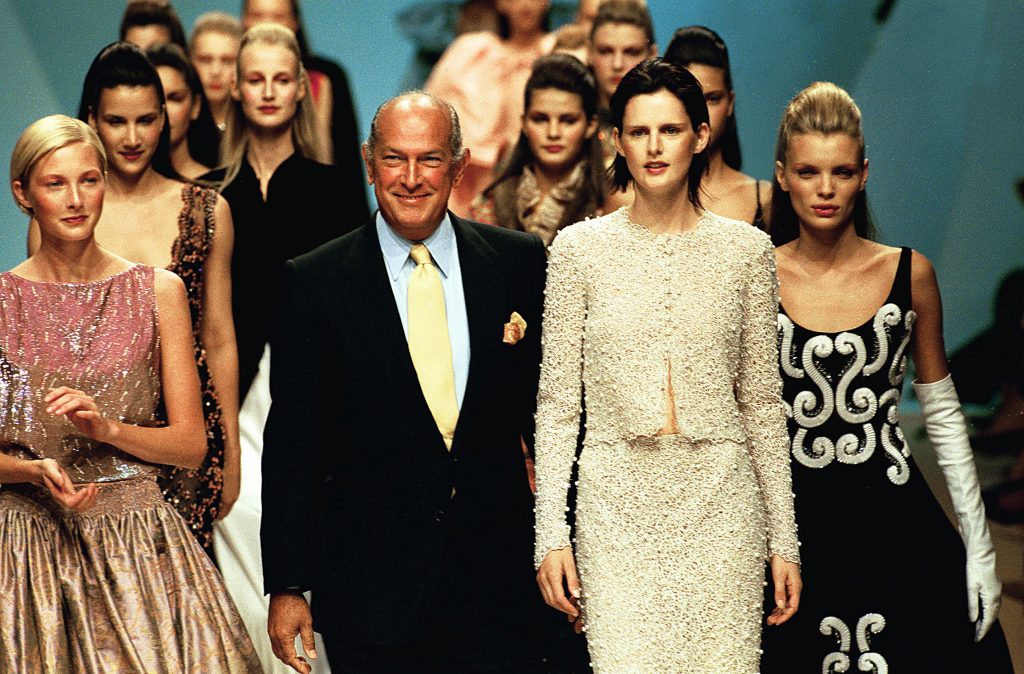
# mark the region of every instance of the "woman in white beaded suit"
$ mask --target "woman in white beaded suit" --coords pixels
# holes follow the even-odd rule
[[[700,207],[699,190],[709,132],[707,110],[699,84],[687,70],[653,58],[629,71],[610,102],[617,155],[613,177],[620,188],[632,181],[637,195],[633,206],[565,228],[551,246],[543,330],[544,353],[538,402],[536,443],[538,583],[546,601],[585,628],[595,673],[749,674],[758,670],[763,573],[766,557],[770,560],[777,605],[767,623],[784,623],[797,609],[801,586],[784,413],[781,403],[776,344],[777,285],[773,250],[768,237],[745,223],[716,216]],[[566,523],[566,500],[584,390],[587,415],[585,442],[579,461],[576,559]]]

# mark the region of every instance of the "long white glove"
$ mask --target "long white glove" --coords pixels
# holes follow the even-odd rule
[[[966,549],[966,570],[969,616],[970,621],[976,623],[976,641],[980,641],[996,620],[1001,600],[1001,584],[995,572],[995,553],[987,525],[977,473],[959,400],[951,376],[947,375],[944,379],[928,384],[912,383],[923,414],[928,437],[936,452],[952,501]]]

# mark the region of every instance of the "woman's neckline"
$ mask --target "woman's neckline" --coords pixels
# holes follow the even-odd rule
[[[10,271],[3,272],[3,274],[13,278],[20,282],[41,285],[84,286],[106,284],[117,278],[128,274],[140,267],[145,267],[140,263],[136,263],[119,272],[97,279],[85,281],[46,281],[30,279]]]
[[[708,220],[711,212],[704,208],[700,215],[692,228],[684,231],[676,232],[667,232],[659,233],[653,232],[645,226],[633,220],[630,214],[630,205],[624,205],[619,209],[628,224],[633,228],[637,229],[647,236],[657,238],[665,238],[686,237],[697,233],[703,229],[706,220]]]
[[[903,262],[903,252],[901,248],[899,254],[899,258],[897,262],[897,267],[888,293],[882,302],[867,319],[854,327],[835,331],[815,330],[807,327],[796,321],[785,308],[780,297],[779,306],[779,310],[797,327],[808,333],[815,334],[834,336],[844,333],[852,333],[861,330],[872,323],[883,308],[893,302],[893,298],[897,290],[896,286],[900,278],[901,267]]]

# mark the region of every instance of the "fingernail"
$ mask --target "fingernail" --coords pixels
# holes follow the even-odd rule
[[[572,590],[572,595],[573,597],[578,599],[581,595],[580,590],[579,588],[576,588]]]

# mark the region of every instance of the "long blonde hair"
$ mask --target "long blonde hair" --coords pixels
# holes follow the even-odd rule
[[[302,63],[299,45],[293,32],[282,26],[270,23],[260,23],[251,27],[242,37],[236,62],[236,84],[241,81],[241,53],[251,45],[259,44],[285,47],[296,56],[298,70],[297,75],[306,95],[297,102],[296,114],[292,122],[292,137],[297,150],[305,157],[324,163],[329,162],[319,138],[308,75]],[[220,162],[227,172],[219,187],[221,191],[237,177],[248,150],[248,121],[243,114],[240,101],[233,99],[228,109],[225,128],[220,147]]]

